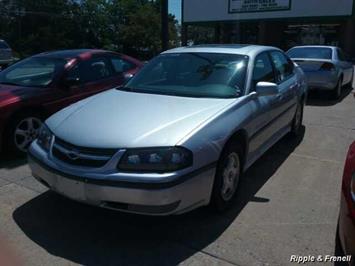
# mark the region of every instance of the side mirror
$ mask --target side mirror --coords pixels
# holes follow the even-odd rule
[[[278,91],[278,86],[276,83],[266,82],[258,82],[256,86],[256,91],[259,97],[260,96],[270,96],[278,94],[279,90]]]
[[[126,73],[128,74],[124,74],[124,82],[126,83],[133,78],[134,75],[130,73]]]
[[[74,87],[76,87],[80,85],[80,79],[77,77],[66,77],[64,80],[64,88],[66,89],[70,89]]]

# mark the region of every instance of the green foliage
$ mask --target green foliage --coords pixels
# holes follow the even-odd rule
[[[49,50],[80,48],[102,48],[129,54],[144,59],[148,59],[161,51],[160,32],[160,1],[144,0],[28,0],[0,0],[0,38],[7,40],[14,50],[22,57]],[[178,45],[177,22],[174,17],[169,16],[170,47]]]

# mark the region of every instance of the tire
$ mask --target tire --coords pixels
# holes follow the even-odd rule
[[[293,137],[297,137],[300,135],[303,123],[304,104],[304,100],[303,99],[298,102],[296,112],[292,121],[290,135]]]
[[[349,83],[347,85],[346,83],[346,88],[349,89],[353,89],[354,74],[353,74],[351,79]]]
[[[341,97],[342,91],[342,80],[343,82],[342,78],[340,78],[337,83],[336,87],[333,90],[332,95],[332,99],[337,100]]]
[[[241,178],[243,166],[243,150],[240,145],[236,142],[231,142],[224,150],[221,155],[218,163],[215,178],[211,197],[211,201],[210,205],[214,211],[222,212],[229,208],[236,194],[238,187],[239,182]]]
[[[42,124],[42,117],[39,113],[33,112],[25,112],[27,113],[20,114],[10,118],[11,120],[8,125],[5,132],[3,141],[4,145],[6,151],[11,153],[15,155],[25,155],[29,146],[33,140],[37,138],[40,128]]]

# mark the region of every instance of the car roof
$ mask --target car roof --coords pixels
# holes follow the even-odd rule
[[[281,50],[275,47],[258,45],[238,44],[208,44],[204,45],[198,45],[182,47],[177,48],[166,51],[161,54],[178,53],[220,53],[235,54],[252,56],[264,51],[273,50]]]
[[[339,48],[335,46],[321,45],[304,45],[302,46],[295,46],[290,49],[297,48],[327,48],[334,49]]]
[[[95,49],[73,49],[71,50],[59,50],[55,51],[45,52],[35,55],[35,57],[44,57],[61,58],[65,59],[76,58],[80,57],[83,58],[86,56],[90,57],[95,54],[106,53],[114,53],[105,50]]]

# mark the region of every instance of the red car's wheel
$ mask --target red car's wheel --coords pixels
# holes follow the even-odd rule
[[[38,135],[40,128],[42,124],[42,120],[40,115],[36,113],[29,113],[25,114],[19,115],[13,118],[8,127],[5,136],[4,142],[7,149],[9,151],[16,154],[25,154],[32,141],[36,139]]]

